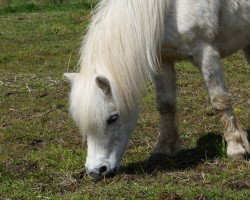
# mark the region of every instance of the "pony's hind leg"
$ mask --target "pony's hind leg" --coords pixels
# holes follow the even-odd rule
[[[224,79],[223,71],[221,67],[220,58],[219,54],[216,48],[210,45],[204,45],[202,50],[202,54],[200,54],[198,59],[201,58],[198,64],[201,68],[208,91],[210,96],[210,100],[212,105],[222,116],[222,121],[224,125],[224,136],[227,143],[227,153],[228,157],[235,158],[243,158],[245,154],[250,153],[250,148],[246,133],[238,126],[236,120],[233,115],[231,102],[226,85]]]
[[[246,47],[243,49],[243,50],[245,57],[249,65],[250,65],[250,45]]]
[[[165,154],[169,156],[173,155],[180,150],[180,142],[179,137],[177,132],[176,119],[176,76],[174,66],[165,64],[163,73],[157,74],[154,75],[154,81],[156,89],[157,95],[157,105],[160,115],[160,134],[157,142],[154,149],[153,154]]]

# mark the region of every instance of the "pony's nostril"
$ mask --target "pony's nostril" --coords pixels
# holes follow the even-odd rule
[[[107,170],[107,166],[102,166],[101,168],[100,166],[99,173],[100,174],[102,174],[106,172]]]

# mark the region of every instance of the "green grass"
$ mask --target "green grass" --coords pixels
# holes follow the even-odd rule
[[[96,4],[96,0],[80,1],[71,1],[67,3],[61,2],[63,3],[54,3],[52,0],[47,2],[48,3],[44,2],[29,1],[14,0],[7,2],[0,10],[0,15],[14,13],[25,13],[44,12],[64,11],[72,11],[76,10],[89,9],[93,8]]]
[[[68,113],[68,98],[69,86],[61,75],[67,71],[77,71],[76,67],[81,39],[85,32],[91,16],[91,7],[88,1],[70,1],[59,4],[54,4],[49,1],[0,1],[0,133],[0,199],[140,199],[177,199],[178,196],[184,199],[206,198],[211,199],[250,199],[249,183],[250,175],[249,161],[233,161],[225,157],[225,143],[221,136],[223,128],[208,101],[207,94],[199,71],[191,65],[184,62],[177,65],[178,83],[178,114],[179,130],[184,150],[173,159],[163,157],[160,163],[149,163],[144,161],[149,157],[158,134],[159,119],[156,108],[153,86],[149,85],[149,93],[143,100],[141,106],[141,117],[131,139],[128,151],[124,157],[120,173],[115,177],[96,182],[85,176],[82,172],[86,155],[86,150],[83,146],[79,132]],[[226,79],[233,99],[235,113],[239,121],[249,130],[250,113],[249,98],[249,81],[250,69],[245,60],[242,53],[237,53],[223,61],[225,68]]]

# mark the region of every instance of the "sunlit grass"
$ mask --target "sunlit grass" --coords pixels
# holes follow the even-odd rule
[[[146,161],[149,157],[159,132],[159,119],[155,103],[155,97],[153,85],[149,84],[149,93],[143,100],[141,104],[141,115],[131,139],[128,151],[124,157],[120,173],[115,177],[95,183],[82,173],[86,156],[86,150],[83,146],[81,137],[68,112],[68,98],[69,86],[62,75],[65,71],[77,71],[78,52],[81,40],[91,17],[90,1],[71,1],[55,4],[51,1],[37,1],[12,1],[0,2],[0,39],[0,157],[0,199],[141,199],[154,199],[175,198],[194,199],[200,197],[211,199],[249,199],[250,195],[249,186],[249,161],[233,161],[226,158],[225,153],[226,145],[221,136],[223,128],[220,123],[219,119],[209,104],[205,87],[199,70],[184,61],[176,66],[178,78],[178,116],[179,130],[184,150],[175,158],[162,158],[158,165],[149,165]],[[242,53],[238,53],[224,60],[226,78],[234,104],[234,110],[239,122],[249,129],[250,114],[249,97],[249,81],[250,69],[245,60]]]

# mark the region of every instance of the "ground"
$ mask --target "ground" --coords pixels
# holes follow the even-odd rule
[[[225,151],[226,145],[221,136],[223,128],[220,123],[219,119],[209,104],[207,93],[199,71],[193,66],[187,63],[180,63],[176,66],[178,77],[178,121],[183,150],[174,158],[159,157],[160,161],[148,159],[159,132],[159,118],[156,110],[154,89],[151,83],[148,87],[149,91],[141,104],[141,115],[130,142],[128,150],[122,161],[122,166],[118,175],[114,177],[95,182],[85,175],[83,168],[86,156],[86,149],[83,145],[78,129],[73,122],[68,112],[68,100],[69,86],[62,76],[64,72],[77,70],[77,62],[81,39],[91,18],[91,9],[95,3],[94,1],[63,1],[63,3],[43,0],[26,1],[10,0],[0,0],[0,135],[0,199],[143,199],[207,199],[250,199],[250,172],[248,160],[234,161],[226,158]],[[235,116],[250,133],[250,89],[250,68],[247,64],[241,51],[223,61],[226,79],[233,100]]]

